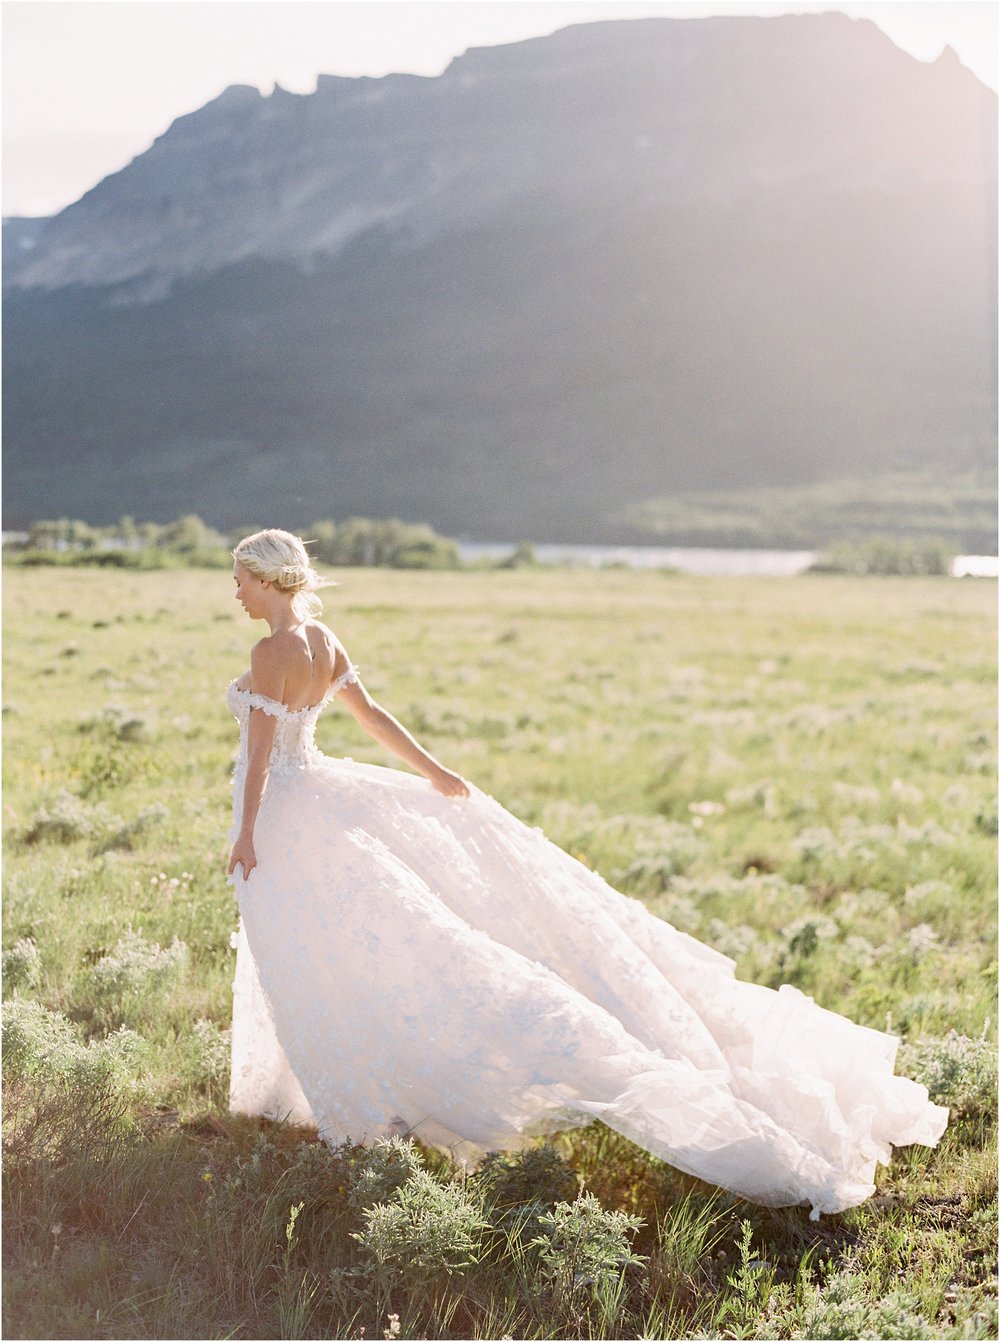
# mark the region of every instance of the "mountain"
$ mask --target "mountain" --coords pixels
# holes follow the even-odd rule
[[[994,467],[996,410],[996,97],[947,50],[931,65],[900,52],[872,22],[834,14],[617,21],[571,27],[544,38],[465,53],[439,77],[321,78],[310,96],[236,86],[171,126],[146,152],[50,220],[7,220],[4,231],[7,526],[63,513],[105,523],[126,512],[161,520],[192,509],[218,525],[368,514],[426,520],[450,534],[547,540],[628,540],[622,517],[650,498],[916,473],[986,477]]]

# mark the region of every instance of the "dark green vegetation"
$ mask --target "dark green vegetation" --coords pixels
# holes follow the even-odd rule
[[[495,1157],[465,1180],[440,1156],[403,1146],[327,1151],[304,1133],[227,1115],[227,1055],[235,907],[223,878],[235,728],[220,698],[254,638],[221,572],[101,573],[73,569],[8,570],[5,644],[5,1029],[4,1334],[9,1337],[476,1337],[987,1338],[996,1337],[995,584],[879,579],[700,580],[650,573],[342,571],[327,613],[376,695],[449,763],[675,925],[734,956],[741,977],[796,985],[824,1005],[904,1039],[897,1069],[924,1081],[953,1116],[940,1147],[900,1150],[863,1207],[812,1224],[805,1209],[762,1210],[676,1173],[598,1125],[515,1159]],[[333,706],[320,722],[320,746],[359,759],[392,762]]]
[[[835,543],[881,536],[918,545],[930,541],[951,553],[997,553],[996,475],[988,470],[980,474],[925,473],[888,474],[869,479],[838,480],[819,484],[709,493],[682,493],[670,498],[652,499],[622,513],[619,520],[632,531],[636,543],[815,549]]]
[[[947,576],[951,571],[953,557],[939,541],[917,541],[887,537],[874,537],[866,540],[849,540],[837,542],[817,557],[810,567],[811,573],[832,573],[857,575],[904,576]]]
[[[109,526],[97,527],[72,519],[36,521],[24,536],[7,542],[2,555],[6,564],[20,567],[74,566],[144,570],[185,567],[229,567],[232,548],[249,527],[223,536],[192,514],[170,523],[136,522],[128,516]],[[504,557],[463,562],[456,542],[436,534],[430,526],[391,519],[350,518],[342,522],[322,520],[302,529],[315,562],[337,565],[407,569],[510,568],[533,567],[539,563],[533,545],[521,541]],[[860,575],[948,576],[955,554],[943,540],[884,535],[837,541],[816,557],[812,572]]]
[[[233,531],[227,538],[193,515],[188,515],[169,523],[137,522],[126,516],[110,526],[94,526],[77,519],[40,520],[32,524],[22,540],[10,542],[4,548],[4,562],[14,566],[75,566],[148,570],[183,567],[229,567],[232,563],[231,549],[240,538],[257,527],[247,526]],[[339,524],[325,519],[303,529],[314,561],[326,564],[421,569],[457,568],[461,565],[456,544],[423,524],[406,523],[397,519],[349,518]]]
[[[165,519],[194,509],[226,528],[265,508],[287,518],[404,515],[454,536],[626,544],[635,536],[617,515],[650,499],[698,494],[697,533],[670,519],[674,544],[733,531],[734,493],[924,471],[944,480],[990,472],[996,460],[996,96],[947,51],[933,64],[909,57],[869,20],[816,13],[606,22],[575,26],[539,39],[465,53],[437,78],[323,79],[308,97],[237,86],[173,124],[148,150],[53,219],[4,228],[6,526],[21,526],[52,510],[108,523],[121,510]],[[709,534],[704,514],[726,514]]]

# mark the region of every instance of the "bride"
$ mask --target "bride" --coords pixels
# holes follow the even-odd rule
[[[810,1204],[812,1218],[854,1206],[873,1193],[876,1161],[889,1162],[892,1145],[937,1144],[949,1117],[920,1084],[892,1074],[898,1039],[826,1010],[788,984],[776,991],[735,979],[733,961],[649,913],[433,758],[364,688],[341,643],[320,621],[316,589],[323,586],[299,537],[268,529],[244,538],[233,551],[236,596],[250,617],[267,621],[270,631],[252,650],[250,668],[229,686],[226,699],[241,726],[229,871],[241,913],[234,987],[231,1100],[232,1111],[313,1123],[330,1143],[407,1132],[464,1160],[597,1118],[678,1168],[766,1206]],[[312,741],[318,715],[335,695],[368,733],[421,775],[324,756]]]

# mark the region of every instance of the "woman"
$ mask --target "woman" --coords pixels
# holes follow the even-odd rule
[[[234,995],[232,1109],[314,1123],[331,1143],[407,1131],[462,1158],[487,1149],[518,1147],[539,1134],[600,1119],[674,1166],[768,1206],[810,1203],[812,1218],[855,1205],[873,1193],[876,1161],[888,1162],[893,1144],[937,1144],[947,1122],[947,1110],[929,1103],[926,1088],[892,1073],[898,1040],[825,1010],[788,984],[775,991],[734,979],[732,961],[653,916],[441,764],[366,693],[342,645],[315,617],[320,579],[298,537],[272,529],[244,538],[233,552],[237,597],[251,618],[266,619],[271,632],[252,649],[250,670],[230,685],[227,698],[242,728],[234,781],[234,841],[229,867],[241,913]],[[370,734],[423,776],[323,756],[312,742],[317,715],[335,694]]]

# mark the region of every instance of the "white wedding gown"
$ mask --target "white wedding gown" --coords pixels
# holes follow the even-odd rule
[[[892,1074],[898,1039],[847,1020],[787,985],[776,991],[735,979],[733,961],[650,914],[474,787],[470,798],[445,798],[417,775],[322,755],[312,740],[321,705],[297,711],[230,684],[226,700],[240,723],[241,749],[234,777],[234,838],[242,803],[248,723],[252,706],[278,719],[268,781],[253,835],[258,864],[247,881],[232,877],[241,914],[234,979],[231,1110],[314,1124],[331,1144],[405,1130],[466,1160],[488,1149],[514,1149],[537,1135],[599,1119],[673,1166],[765,1205],[810,1204],[813,1218],[858,1204],[873,1192],[876,1161],[888,1162],[892,1145],[938,1143],[949,1112],[929,1102],[925,1087]],[[350,671],[333,686],[326,700],[356,676]]]

